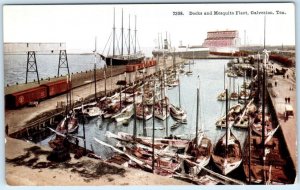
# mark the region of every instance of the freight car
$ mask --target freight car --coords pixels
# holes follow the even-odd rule
[[[270,61],[271,60],[273,60],[279,62],[285,66],[286,67],[290,67],[295,66],[295,65],[292,60],[292,59],[289,58],[285,56],[272,54],[269,56]]]
[[[47,87],[48,91],[47,90],[48,94],[47,92],[48,97],[52,97],[63,93],[67,91],[68,89],[68,84],[66,80],[58,80],[60,81],[56,81],[48,83],[47,83],[40,86],[44,86]]]
[[[10,94],[9,94],[5,96],[5,101],[6,107],[11,108],[16,108],[24,106],[29,104],[30,102],[39,101],[47,98],[47,90],[48,90],[46,86],[40,86],[32,88],[26,90]]]
[[[28,105],[33,102],[36,102],[59,95],[67,91],[68,89],[68,84],[66,80],[58,80],[60,81],[56,81],[43,84],[37,87],[31,88],[25,90],[10,94],[5,95],[5,104],[6,108],[17,108]]]
[[[132,72],[145,68],[149,67],[154,66],[157,64],[156,60],[145,60],[147,61],[142,61],[142,62],[138,64],[134,64],[126,65],[126,72]]]

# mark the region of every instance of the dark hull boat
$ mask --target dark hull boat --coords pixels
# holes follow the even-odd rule
[[[204,132],[200,132],[199,135],[198,139],[198,143],[196,143],[196,139],[195,139],[189,143],[186,153],[186,154],[191,156],[193,158],[191,159],[186,159],[184,164],[188,165],[189,170],[188,173],[193,176],[197,176],[203,167],[204,167],[209,163],[211,156],[213,146],[212,145],[211,140],[204,135]]]
[[[242,153],[241,146],[239,141],[234,135],[231,130],[231,125],[232,127],[233,122],[227,121],[229,120],[228,115],[229,117],[228,110],[228,91],[229,90],[225,89],[226,99],[226,110],[225,125],[226,131],[224,135],[219,139],[215,146],[213,151],[212,158],[216,166],[219,168],[223,175],[227,175],[228,174],[234,170],[241,164],[242,160]],[[238,109],[239,111],[240,113],[240,109]]]
[[[214,152],[212,156],[213,160],[217,167],[221,170],[223,175],[226,175],[237,168],[241,163],[242,161],[242,154],[240,142],[237,139],[232,133],[229,129],[227,150],[226,152],[226,147],[225,143],[226,135],[223,136],[217,143],[214,149]]]
[[[124,35],[123,18],[123,9],[122,12],[121,41],[119,45],[116,44],[116,37],[115,16],[115,9],[114,12],[113,31],[113,35],[112,42],[113,46],[111,54],[108,53],[106,56],[102,54],[100,54],[101,58],[106,61],[106,65],[112,65],[112,66],[116,65],[120,65],[137,64],[142,63],[145,57],[142,53],[141,51],[137,51],[137,47],[136,42],[137,42],[136,33],[137,33],[136,26],[136,17],[135,20],[134,39],[133,38],[134,44],[131,44],[131,37],[130,30],[131,32],[130,25],[130,15],[129,17],[129,21],[128,38],[127,43],[124,39]],[[124,42],[128,45],[127,49],[124,45]],[[118,49],[119,51],[117,52],[117,47],[121,47],[121,50]],[[126,54],[125,52],[125,47],[127,50]],[[110,51],[110,46],[109,49]]]
[[[267,143],[265,143],[266,151],[264,164],[262,160],[264,154],[262,149],[260,145],[261,137],[257,136],[251,136],[250,139],[251,144],[250,145],[250,161],[249,158],[249,143],[246,143],[245,148],[243,162],[243,166],[247,181],[251,184],[292,184],[293,174],[294,172],[288,163],[286,157],[281,155],[280,150],[281,152],[280,141],[278,137],[274,137]],[[249,136],[247,140],[249,142]]]
[[[114,56],[109,56],[105,57],[104,55],[100,55],[103,60],[105,60],[107,66],[108,65],[121,65],[134,64],[138,64],[142,62],[144,60],[145,56],[143,55],[134,56],[130,57],[126,56],[127,57],[123,56],[118,56],[112,57]]]

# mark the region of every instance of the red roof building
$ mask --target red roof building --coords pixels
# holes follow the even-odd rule
[[[207,32],[207,37],[204,42],[202,46],[205,47],[209,48],[211,52],[234,52],[239,51],[240,42],[239,33],[237,30],[228,30],[224,31],[213,31]]]

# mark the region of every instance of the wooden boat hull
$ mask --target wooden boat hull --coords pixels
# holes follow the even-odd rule
[[[91,118],[95,117],[100,116],[104,113],[103,112],[100,108],[95,106],[96,107],[92,107],[84,109],[82,112],[86,117]]]
[[[233,134],[229,128],[228,136],[229,135],[228,143],[228,147],[227,149],[228,151],[226,156],[225,153],[225,146],[226,134],[224,134],[214,147],[214,152],[212,155],[213,160],[215,164],[221,171],[223,175],[227,175],[228,174],[234,170],[241,164],[242,160],[242,152],[240,143],[237,139]]]

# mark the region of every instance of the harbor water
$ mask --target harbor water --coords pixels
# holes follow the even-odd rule
[[[190,65],[193,75],[189,76],[180,73],[181,106],[187,111],[187,124],[183,124],[179,127],[173,130],[169,129],[175,122],[171,116],[169,116],[167,121],[163,121],[155,118],[155,127],[166,127],[162,130],[155,130],[155,137],[164,137],[171,134],[187,139],[191,139],[195,137],[196,128],[197,90],[200,86],[199,128],[203,127],[207,136],[211,139],[213,143],[217,142],[219,138],[225,134],[225,129],[220,129],[215,126],[216,120],[225,114],[225,101],[217,101],[217,95],[224,90],[224,68],[227,64],[228,60],[209,60],[202,59],[200,60],[195,60],[195,63]],[[90,120],[84,125],[86,138],[86,148],[92,150],[98,155],[104,158],[108,157],[113,153],[111,149],[98,144],[93,138],[95,137],[110,144],[116,144],[115,140],[107,138],[104,134],[108,131],[116,134],[121,131],[126,133],[133,134],[134,119],[131,117],[128,127],[122,124],[108,119],[96,118]],[[152,132],[153,120],[151,117],[146,123],[146,129],[143,131],[143,121],[137,119],[137,135],[152,137]],[[175,105],[179,105],[179,86],[166,90],[171,103]],[[248,131],[234,128],[233,127],[232,132],[240,140],[242,147]],[[235,78],[235,92],[238,88],[242,83],[244,78]],[[54,133],[53,135],[39,143],[43,145],[47,145],[49,140],[55,137]],[[83,125],[80,124],[78,135],[83,136]],[[226,87],[229,88],[229,78],[226,77]],[[237,101],[230,101],[230,105],[237,104]],[[83,141],[79,140],[79,145],[83,147]],[[185,65],[185,70],[189,70],[189,65]],[[231,82],[232,87],[233,82]]]
[[[27,54],[4,54],[4,62],[5,86],[10,85],[25,83],[26,76]],[[59,54],[36,54],[36,61],[40,80],[41,78],[45,79],[49,77],[51,78],[57,76],[59,59]],[[94,54],[68,54],[67,56],[69,68],[70,73],[74,73],[78,72],[91,70],[94,69]],[[32,72],[28,74],[28,81],[30,82],[37,79],[36,74]],[[98,58],[97,63],[97,68],[102,68],[105,63]],[[67,69],[65,68],[60,68],[60,75],[67,75]]]
[[[20,54],[4,54],[4,74],[5,79],[4,86],[10,85],[25,83],[26,76],[27,54],[24,53]],[[45,78],[57,76],[58,65],[59,61],[59,54],[56,52],[52,53],[42,54],[36,51],[36,61],[40,79],[41,78]],[[94,69],[94,54],[83,54],[67,53],[67,57],[70,73],[83,72],[88,71]],[[152,57],[152,47],[146,47],[142,48],[142,49],[146,57]],[[97,55],[97,61],[96,67],[101,68],[104,66],[105,62],[101,60],[99,55]],[[35,79],[36,79],[36,73],[29,73],[28,78],[29,83]],[[66,68],[61,68],[60,75],[66,75],[67,73]]]

